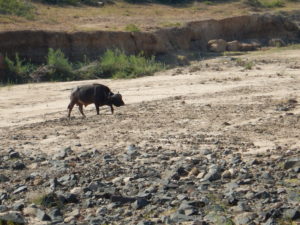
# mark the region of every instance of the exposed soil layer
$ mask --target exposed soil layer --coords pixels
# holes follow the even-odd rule
[[[143,52],[150,55],[168,54],[177,51],[191,51],[189,50],[203,51],[207,51],[207,42],[212,39],[216,39],[221,38],[227,41],[238,40],[251,41],[255,40],[259,41],[263,44],[268,42],[271,38],[280,38],[288,42],[295,42],[299,41],[299,28],[287,18],[282,16],[265,14],[266,15],[255,15],[240,16],[218,20],[209,20],[187,23],[186,26],[167,29],[163,29],[153,32],[118,32],[106,31],[84,32],[70,32],[38,31],[9,31],[0,33],[0,45],[1,53],[12,57],[17,53],[22,57],[29,59],[33,62],[44,62],[49,48],[62,49],[67,57],[74,61],[78,60],[82,60],[84,56],[93,59],[98,57],[107,49],[119,48],[128,53],[136,53]]]

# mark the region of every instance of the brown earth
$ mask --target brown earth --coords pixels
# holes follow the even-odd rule
[[[272,38],[279,38],[288,43],[295,43],[299,42],[300,30],[298,26],[286,17],[270,14],[257,14],[224,18],[220,20],[207,20],[191,22],[180,28],[163,29],[153,32],[114,32],[110,31],[76,32],[73,33],[48,31],[40,30],[36,31],[28,30],[0,32],[0,54],[13,58],[17,52],[20,57],[29,59],[33,62],[42,63],[45,61],[49,48],[61,49],[70,60],[75,61],[82,61],[85,56],[91,59],[96,59],[108,49],[114,49],[116,48],[124,50],[126,53],[135,54],[143,52],[147,55],[160,55],[173,54],[180,51],[190,52],[191,51],[207,51],[207,45],[209,40],[222,38],[227,41],[232,41],[237,40],[242,41],[255,42],[265,46]]]
[[[8,15],[0,15],[0,31],[25,30],[69,31],[67,32],[86,31],[126,31],[127,25],[134,24],[140,31],[154,31],[161,28],[175,27],[179,27],[188,22],[211,19],[220,19],[232,16],[249,15],[256,13],[276,12],[300,10],[300,4],[296,1],[285,1],[284,7],[272,8],[254,8],[245,3],[245,1],[211,1],[195,2],[184,5],[168,5],[152,3],[138,4],[131,4],[117,0],[114,5],[107,4],[103,7],[75,6],[59,6],[36,3],[33,3],[36,9],[34,15],[34,19],[29,20],[25,18]],[[267,2],[273,2],[270,0],[264,0]]]
[[[233,147],[245,153],[256,153],[275,149],[290,150],[300,147],[299,135],[300,127],[299,88],[300,51],[298,45],[292,49],[278,49],[255,52],[251,54],[239,56],[227,56],[195,62],[190,66],[165,71],[158,73],[153,76],[129,80],[100,80],[73,82],[29,84],[1,87],[0,92],[0,137],[1,149],[12,147],[18,151],[52,154],[63,147],[70,146],[76,151],[96,148],[102,151],[123,151],[130,144],[137,144],[143,146],[161,147],[181,151],[188,151],[209,146],[214,149]],[[103,107],[99,110],[101,115],[97,117],[94,106],[88,106],[85,110],[87,118],[83,119],[75,107],[71,120],[67,120],[67,112],[66,108],[69,102],[70,89],[77,85],[93,82],[102,83],[123,94],[126,105],[115,110],[115,115],[110,115],[109,107]]]

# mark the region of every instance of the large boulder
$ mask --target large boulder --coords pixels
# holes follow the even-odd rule
[[[208,43],[208,48],[210,51],[217,52],[222,52],[226,51],[227,43],[225,40],[221,39],[216,39],[214,40],[210,40]]]

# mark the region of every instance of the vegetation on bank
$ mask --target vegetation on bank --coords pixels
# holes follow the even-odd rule
[[[77,5],[81,4],[92,5],[97,5],[99,1],[100,0],[35,0],[43,3],[51,4],[68,5]]]
[[[0,0],[0,14],[13,15],[24,17],[28,19],[36,19],[41,12],[38,4],[37,3],[47,4],[51,7],[50,5],[66,6],[67,5],[80,6],[86,5],[95,6],[102,6],[108,2],[111,3],[121,1],[121,0],[65,0]],[[299,2],[300,0],[239,0],[239,2],[250,7],[255,8],[274,8],[283,7],[289,2]],[[123,2],[126,2],[132,5],[134,4],[149,3],[155,3],[167,5],[190,5],[198,1],[192,0],[123,0]],[[207,5],[216,5],[229,2],[228,1],[218,0],[207,0],[201,2]],[[135,32],[137,27],[128,27],[129,30],[134,29]],[[198,8],[193,7],[196,11]],[[199,10],[202,8],[200,6]],[[123,10],[126,12],[126,9]]]
[[[115,79],[124,78],[133,78],[150,75],[165,68],[164,64],[156,61],[154,56],[148,58],[142,54],[134,55],[127,55],[122,51],[117,49],[115,50],[107,50],[99,60],[91,62],[86,58],[83,62],[72,63],[65,57],[64,53],[60,50],[49,49],[45,65],[35,65],[20,59],[18,53],[13,60],[6,56],[4,59],[4,67],[5,65],[4,75],[0,77],[0,83],[5,84],[17,84],[30,82],[51,81],[65,81],[89,79],[104,78],[111,78]]]
[[[35,8],[30,2],[22,0],[0,0],[0,14],[7,14],[25,17],[25,18],[30,19],[34,18]]]

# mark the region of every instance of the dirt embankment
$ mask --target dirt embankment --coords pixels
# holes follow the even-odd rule
[[[163,54],[176,51],[195,50],[206,51],[208,40],[220,38],[224,39],[228,41],[235,40],[243,40],[256,39],[263,43],[272,38],[281,38],[291,42],[299,40],[300,35],[299,28],[293,23],[285,17],[274,15],[257,15],[243,16],[228,18],[220,20],[210,20],[188,23],[184,27],[165,29],[154,32],[109,32],[105,31],[87,32],[76,32],[72,33],[64,32],[42,31],[9,31],[0,33],[0,53],[11,56],[18,52],[21,57],[29,58],[34,62],[40,63],[44,61],[49,48],[62,49],[67,56],[72,60],[81,60],[84,55],[90,58],[96,58],[107,49],[114,48],[119,48],[129,53],[137,53],[142,51],[148,54],[154,55]]]

